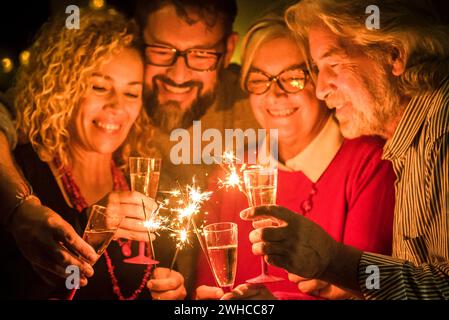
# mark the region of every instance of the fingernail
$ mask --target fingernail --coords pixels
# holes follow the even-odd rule
[[[92,277],[94,273],[94,270],[92,266],[88,264],[84,264],[83,267],[83,273],[88,277]]]
[[[96,254],[89,254],[88,257],[90,263],[92,264],[96,262],[98,258],[98,255]]]
[[[244,219],[248,217],[249,215],[249,211],[250,213],[252,209],[247,209],[243,211],[242,211],[240,215],[242,219],[243,218]]]

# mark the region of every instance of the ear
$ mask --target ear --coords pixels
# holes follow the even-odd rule
[[[226,46],[226,53],[224,57],[224,67],[226,68],[230,63],[239,37],[237,33],[236,32],[232,32],[227,39]]]
[[[405,70],[405,53],[403,49],[404,48],[396,47],[397,46],[393,47],[390,53],[390,55],[392,71],[391,71],[394,76],[399,76],[403,74]]]

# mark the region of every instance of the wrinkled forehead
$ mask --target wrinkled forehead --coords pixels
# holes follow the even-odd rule
[[[187,10],[187,16],[179,16],[174,7],[170,5],[166,5],[158,10],[149,14],[143,35],[146,43],[155,43],[169,45],[181,50],[192,48],[209,48],[217,44],[224,36],[224,20],[220,15],[210,19],[200,16],[196,9]]]
[[[310,26],[309,33],[309,43],[310,51],[312,58],[316,63],[326,58],[336,55],[346,55],[348,50],[349,43],[339,36],[330,30],[327,26],[322,23],[315,23]]]

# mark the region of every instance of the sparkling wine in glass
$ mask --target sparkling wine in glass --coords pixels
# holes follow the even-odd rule
[[[139,192],[154,199],[156,198],[161,168],[161,159],[157,158],[135,157],[130,157],[129,162],[131,190]],[[145,242],[141,241],[139,244],[139,251],[138,255],[124,260],[125,263],[140,264],[157,264],[160,262],[145,255]],[[148,242],[152,245],[151,238]],[[154,250],[151,251],[154,257]]]
[[[238,229],[237,228],[237,224],[229,222],[224,222],[222,223],[216,223],[208,225],[203,228],[206,246],[213,274],[218,284],[225,292],[229,292],[232,288],[234,284],[236,274],[237,266]]]
[[[120,213],[110,207],[108,208],[94,204],[91,209],[89,217],[83,236],[83,240],[93,247],[98,256],[97,259],[98,260],[110,243],[119,227],[123,217]],[[77,289],[73,289],[68,296],[68,300],[72,300],[75,294]]]
[[[244,178],[244,182],[249,205],[251,207],[255,207],[265,205],[271,205],[276,204],[277,180],[277,168],[259,167],[255,168],[248,169],[243,172]],[[247,280],[248,283],[265,283],[282,281],[285,279],[268,274],[268,266],[264,259],[263,255],[261,258],[261,274],[254,278]]]

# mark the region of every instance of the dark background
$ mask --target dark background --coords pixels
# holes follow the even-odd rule
[[[36,32],[40,27],[48,18],[52,14],[59,11],[64,11],[64,8],[71,4],[75,4],[81,6],[88,5],[91,0],[43,0],[33,1],[8,0],[0,2],[0,91],[6,90],[10,85],[17,67],[20,63],[18,55],[30,45]],[[243,35],[252,21],[274,6],[284,3],[296,2],[293,0],[237,0],[239,9],[238,15],[235,24],[235,28],[241,36]],[[132,16],[135,6],[136,0],[105,0],[106,4],[114,6],[129,16]],[[449,2],[446,0],[421,0],[433,2],[437,11],[445,21],[449,23]],[[6,72],[2,66],[2,60],[7,57],[13,61],[14,67],[10,72]],[[238,46],[233,59],[234,62],[239,62],[240,55]]]

